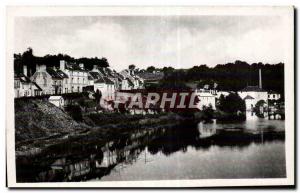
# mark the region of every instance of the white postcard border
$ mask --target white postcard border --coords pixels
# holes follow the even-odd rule
[[[167,7],[153,7],[147,6],[143,7],[139,6],[133,7],[119,7],[115,6],[111,7],[73,6],[75,7],[59,6],[14,6],[7,7],[6,52],[6,118],[6,143],[7,165],[7,173],[8,187],[205,187],[248,186],[261,186],[294,185],[294,177],[295,173],[294,162],[295,158],[294,143],[295,126],[294,113],[296,108],[294,101],[295,92],[294,87],[294,8],[291,6],[280,7],[266,6],[247,6],[239,7],[235,6],[227,7],[222,6],[196,7],[187,6],[183,7],[177,7],[173,6]],[[13,69],[14,37],[14,18],[21,16],[27,17],[44,16],[106,16],[108,15],[142,15],[146,16],[161,15],[167,16],[168,15],[280,15],[284,17],[286,21],[286,28],[288,36],[286,38],[286,51],[284,55],[285,71],[285,98],[286,116],[285,125],[286,137],[285,142],[287,178],[257,179],[210,179],[188,180],[169,180],[147,181],[107,181],[87,182],[31,183],[16,183],[15,153],[14,112]]]

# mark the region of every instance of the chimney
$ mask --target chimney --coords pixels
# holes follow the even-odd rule
[[[130,75],[133,76],[134,74],[134,70],[130,70]]]
[[[28,76],[27,67],[26,65],[23,65],[23,74],[26,76]]]
[[[97,71],[97,65],[93,65],[93,70],[91,71],[95,71],[93,72]]]
[[[262,89],[262,82],[261,69],[259,69],[259,88]]]
[[[36,67],[36,71],[42,72],[40,71],[46,71],[46,65],[38,65],[37,63]]]
[[[64,71],[65,69],[65,61],[64,60],[60,60],[60,70]]]

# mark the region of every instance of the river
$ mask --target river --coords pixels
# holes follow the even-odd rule
[[[281,178],[286,176],[285,158],[284,121],[278,120],[269,120],[256,117],[255,115],[247,114],[247,120],[239,123],[217,123],[215,120],[211,123],[205,123],[201,122],[196,124],[188,123],[178,125],[171,129],[160,128],[144,130],[138,130],[112,140],[102,147],[93,144],[81,152],[77,151],[74,155],[60,156],[50,162],[45,163],[38,167],[19,167],[17,175],[18,181],[101,181],[124,180],[152,180],[193,179],[218,179],[241,178]]]

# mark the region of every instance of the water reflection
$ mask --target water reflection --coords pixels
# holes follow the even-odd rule
[[[175,164],[174,169],[177,163],[170,161],[180,153],[191,160],[197,160],[200,156],[195,152],[211,152],[214,148],[218,147],[220,152],[226,150],[226,156],[235,155],[235,150],[245,151],[244,155],[256,157],[250,148],[254,145],[261,147],[265,144],[271,142],[284,143],[284,122],[270,121],[265,119],[259,120],[255,120],[250,119],[243,123],[227,124],[217,124],[215,120],[211,123],[185,123],[169,128],[155,128],[132,131],[119,136],[105,144],[99,144],[95,141],[88,143],[84,140],[57,148],[47,156],[36,157],[32,159],[18,158],[17,163],[17,182],[36,181],[83,181],[101,179],[105,176],[110,176],[111,172],[121,171],[125,168],[137,165],[141,162],[147,163],[152,161],[156,164],[155,167],[160,168],[160,165],[169,164]],[[197,162],[190,165],[188,169],[206,167],[200,166]],[[143,169],[140,171],[133,171],[135,176],[139,175],[143,176]],[[201,178],[200,172],[198,177],[196,173],[192,173],[193,176]],[[210,162],[214,157],[208,157],[206,161]],[[177,177],[172,175],[165,178],[172,179]],[[221,161],[216,165],[228,164]],[[284,160],[284,153],[279,157]],[[168,160],[161,163],[162,158]],[[158,170],[157,176],[161,175]],[[285,168],[285,164],[280,167]],[[214,155],[217,157],[221,155]],[[154,156],[160,156],[159,158]],[[280,175],[283,175],[281,171]],[[209,177],[210,174],[205,177]]]
[[[199,138],[206,138],[216,134],[217,132],[217,127],[216,120],[213,120],[212,123],[208,123],[200,122],[198,125],[198,129],[200,136],[199,134]]]

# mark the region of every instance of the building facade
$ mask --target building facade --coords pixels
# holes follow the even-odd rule
[[[46,95],[61,94],[63,93],[63,87],[64,79],[67,79],[65,78],[64,78],[57,73],[56,69],[52,68],[46,68],[46,65],[37,65],[36,68],[36,72],[32,75],[31,80],[37,84],[42,90],[42,94]]]
[[[279,100],[281,98],[281,94],[280,94],[272,91],[268,93],[268,100]]]
[[[36,83],[31,81],[28,77],[23,74],[15,74],[14,77],[14,90],[15,98],[26,97],[37,96],[41,95],[42,91],[42,90]]]
[[[206,92],[201,90],[197,90],[196,88],[195,93],[197,97],[198,95],[199,102],[197,103],[198,109],[202,110],[206,107],[212,107],[212,109],[216,110],[216,96],[212,94],[208,91]]]
[[[68,78],[64,80],[64,85],[63,90],[64,88],[64,93],[68,93],[81,92],[83,91],[83,87],[85,87],[89,85],[88,75],[88,71],[84,69],[84,64],[75,65],[77,64],[68,65],[65,60],[61,60],[60,62],[60,66],[59,70],[66,74],[68,77]]]

